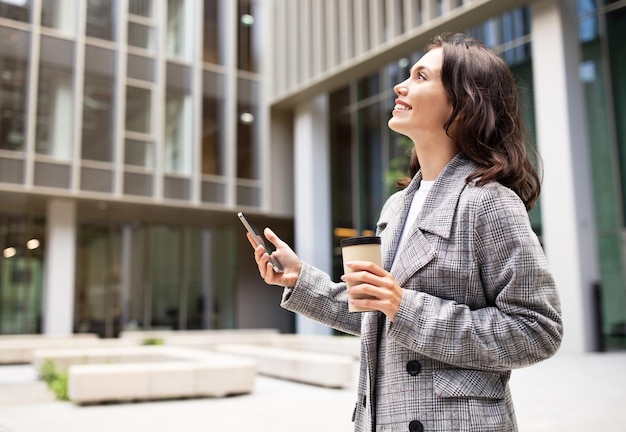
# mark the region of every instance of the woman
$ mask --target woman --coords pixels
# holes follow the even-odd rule
[[[361,335],[361,363],[357,402],[353,416],[356,431],[516,431],[517,427],[508,383],[511,369],[527,366],[554,355],[563,337],[559,298],[541,247],[530,225],[527,213],[539,196],[540,181],[526,150],[515,81],[506,63],[474,39],[461,35],[435,38],[423,57],[412,67],[409,78],[393,88],[397,96],[389,128],[413,140],[412,179],[383,205],[376,233],[382,238],[383,268],[367,262],[348,263],[355,272],[342,276],[342,283],[334,283],[327,274],[299,260],[295,253],[268,228],[264,234],[277,248],[275,255],[286,269],[284,273],[274,273],[261,246],[254,251],[259,270],[266,283],[284,286],[282,306],[350,334]],[[374,312],[348,313],[346,282],[360,281],[349,294],[368,294],[375,299],[350,300],[355,306],[373,308]]]

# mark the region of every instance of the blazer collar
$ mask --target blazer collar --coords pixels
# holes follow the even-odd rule
[[[440,174],[433,185],[423,205],[415,225],[422,230],[432,233],[446,239],[450,237],[455,212],[461,193],[467,185],[466,180],[469,175],[477,169],[478,165],[462,153],[458,153],[448,164]],[[413,195],[414,191],[421,181],[421,173],[418,174],[407,188],[407,194]],[[417,186],[412,185],[417,182]]]

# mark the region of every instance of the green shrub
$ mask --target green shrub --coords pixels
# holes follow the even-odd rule
[[[68,376],[67,372],[58,372],[53,361],[46,359],[42,365],[40,373],[41,378],[48,386],[55,395],[57,399],[66,401],[69,400],[68,391]]]
[[[162,345],[164,344],[164,340],[162,338],[150,337],[152,338],[147,338],[143,339],[142,344],[143,345]]]

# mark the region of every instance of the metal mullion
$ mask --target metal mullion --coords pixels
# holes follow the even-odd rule
[[[324,56],[325,35],[323,26],[324,20],[324,3],[318,0],[312,3],[312,20],[313,24],[312,29],[312,76],[314,77],[322,73],[325,67]]]
[[[236,203],[237,189],[237,134],[236,125],[237,103],[237,77],[236,73],[237,65],[237,13],[238,13],[237,2],[229,0],[220,2],[221,17],[224,31],[224,40],[226,44],[224,51],[224,64],[226,72],[224,78],[224,94],[225,98],[224,105],[225,118],[224,133],[224,139],[221,145],[225,155],[224,165],[224,172],[227,180],[226,191],[226,207],[235,207]]]
[[[287,39],[288,53],[287,62],[285,62],[291,66],[285,68],[287,69],[288,87],[297,87],[301,81],[302,73],[301,66],[298,60],[299,58],[299,54],[303,47],[299,38],[300,29],[298,27],[298,2],[288,1],[287,6],[287,24],[288,32]]]
[[[165,50],[166,44],[167,12],[166,10],[167,6],[165,2],[154,2],[154,15],[158,24],[155,29],[157,33],[156,52],[155,64],[156,66],[154,87],[151,96],[151,131],[155,138],[155,167],[153,179],[153,186],[152,197],[158,200],[163,200],[163,190],[165,167],[164,153],[165,141],[165,124],[166,72],[166,57]]]
[[[311,33],[311,5],[310,0],[302,0],[296,4],[299,6],[298,25],[299,30],[298,34],[300,38],[299,60],[301,73],[298,81],[302,81],[309,80],[312,75],[311,66],[312,62],[311,58],[313,54],[313,39]]]
[[[271,166],[271,160],[270,129],[269,125],[270,119],[270,115],[269,104],[265,103],[269,99],[266,75],[273,73],[273,66],[272,62],[265,61],[265,57],[261,56],[258,66],[258,71],[260,75],[258,82],[260,87],[259,91],[258,110],[259,133],[258,150],[260,166],[260,185],[261,207],[264,211],[271,211],[271,187],[272,177],[270,172]],[[258,8],[259,17],[259,21],[267,29],[261,29],[262,46],[268,46],[273,36],[272,32],[274,26],[270,25],[270,13],[268,13],[268,8]],[[311,53],[311,58],[316,54]]]
[[[435,0],[422,0],[422,24],[426,24],[433,20],[437,15],[437,6]]]
[[[192,154],[191,193],[190,200],[194,203],[201,203],[202,199],[202,131],[203,119],[202,115],[203,93],[203,49],[202,44],[197,42],[203,40],[204,12],[204,5],[203,1],[195,0],[193,11],[189,7],[184,11],[187,15],[184,19],[196,19],[193,23],[195,32],[192,60],[191,94],[192,100],[192,131],[191,138],[192,142],[190,150]]]
[[[350,13],[349,6],[352,0],[346,0],[339,2],[339,22],[344,24],[339,26],[339,39],[340,53],[339,64],[349,61],[351,57],[351,49],[353,33],[353,28],[350,24]]]
[[[403,0],[404,20],[404,29],[403,33],[406,33],[412,30],[413,28],[418,26],[418,24],[414,18],[415,18],[417,6],[413,0]]]
[[[354,55],[358,56],[368,51],[369,47],[367,32],[368,27],[366,21],[368,16],[365,12],[366,8],[365,0],[353,0],[354,16]]]
[[[76,17],[77,22],[76,31],[75,47],[74,80],[74,122],[72,154],[72,168],[70,184],[73,191],[78,192],[81,186],[81,174],[82,142],[83,106],[84,99],[85,53],[85,37],[87,0],[78,0],[77,4]]]
[[[119,198],[123,196],[124,186],[124,168],[125,126],[127,71],[127,56],[128,52],[127,39],[127,23],[128,0],[118,0],[118,9],[117,14],[118,22],[116,38],[118,48],[117,52],[118,60],[116,65],[115,80],[115,94],[114,103],[115,109],[113,141],[114,151],[113,159],[114,171],[114,187],[113,193],[115,197]]]
[[[369,28],[371,29],[370,46],[373,49],[377,49],[381,45],[383,38],[381,35],[382,33],[382,17],[380,11],[380,4],[379,0],[369,0],[369,6],[370,10],[369,17]]]
[[[394,39],[394,38],[402,33],[402,21],[399,17],[399,13],[397,10],[397,4],[396,0],[386,0],[385,3],[386,10],[386,14],[387,28],[390,29],[385,36],[385,41]]]
[[[287,22],[285,1],[276,0],[271,4],[275,9],[274,14],[267,18],[272,20],[273,25],[267,30],[272,34],[270,46],[274,46],[278,48],[269,54],[273,57],[272,66],[273,72],[267,82],[272,84],[268,94],[275,96],[283,92],[288,89],[287,82],[287,48],[287,35],[285,31],[286,25],[283,25]]]
[[[336,0],[326,0],[325,7],[325,20],[326,24],[325,33],[327,37],[325,41],[325,50],[327,54],[326,59],[326,70],[333,70],[337,65],[337,25],[336,20],[337,16],[336,9]]]
[[[28,62],[29,66],[28,81],[28,87],[26,103],[26,125],[25,136],[26,138],[24,150],[25,160],[25,175],[24,182],[27,187],[33,187],[34,181],[35,138],[37,118],[38,89],[41,43],[40,34],[41,0],[35,0],[31,9],[32,21],[30,37],[30,54]]]

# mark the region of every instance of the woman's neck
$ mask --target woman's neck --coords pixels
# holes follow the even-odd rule
[[[436,180],[438,176],[459,151],[458,147],[450,142],[447,146],[444,142],[439,146],[429,146],[428,148],[420,147],[416,145],[415,148],[419,163],[423,179],[428,181],[432,180]]]

